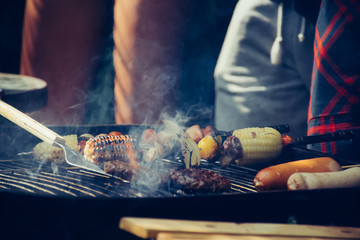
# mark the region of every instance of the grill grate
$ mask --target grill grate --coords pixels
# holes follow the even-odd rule
[[[136,186],[128,181],[115,176],[109,176],[96,173],[75,167],[69,166],[59,166],[48,163],[42,163],[31,158],[19,158],[10,160],[6,159],[0,160],[0,191],[41,195],[48,196],[98,198],[117,198],[170,197],[183,196],[185,193],[178,189],[171,187],[152,189],[142,186]],[[213,171],[229,179],[233,185],[231,191],[222,194],[245,193],[256,192],[252,184],[253,179],[257,171],[252,169],[236,166],[232,166],[226,169],[221,168],[218,163],[209,163],[204,160],[200,166],[204,169]],[[164,159],[155,162],[156,171],[165,176],[170,168],[181,166],[181,161]]]

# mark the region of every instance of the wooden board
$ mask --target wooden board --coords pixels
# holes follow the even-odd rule
[[[157,236],[156,240],[329,240],[334,239],[339,240],[342,238],[323,238],[306,237],[284,236],[271,236],[243,235],[236,235],[214,234],[191,233],[190,233],[159,233]]]
[[[199,221],[176,220],[168,219],[138,218],[132,217],[125,217],[120,220],[119,227],[137,236],[145,239],[156,238],[159,233],[198,233],[230,235],[241,235],[264,236],[302,237],[348,239],[360,239],[360,228],[344,227],[335,227],[307,225],[283,224],[253,223],[241,223],[221,222]]]

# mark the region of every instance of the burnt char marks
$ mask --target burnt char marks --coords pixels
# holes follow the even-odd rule
[[[92,138],[87,141],[84,151],[84,155],[86,159],[92,162],[97,164],[101,162],[118,160],[126,162],[130,161],[129,160],[129,155],[134,155],[135,153],[136,143],[135,139],[127,135],[109,135],[103,136],[101,136]]]

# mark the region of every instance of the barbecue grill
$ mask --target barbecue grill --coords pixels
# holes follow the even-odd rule
[[[202,162],[201,167],[215,172],[231,180],[232,186],[230,191],[222,193],[186,193],[172,186],[163,186],[154,189],[139,183],[135,184],[115,176],[109,176],[66,165],[58,166],[36,161],[29,152],[40,140],[18,127],[1,127],[0,132],[0,198],[2,203],[1,222],[2,234],[12,236],[23,235],[32,238],[92,238],[112,238],[117,237],[136,238],[120,230],[118,224],[121,217],[129,216],[199,220],[213,220],[218,221],[292,223],[349,226],[360,226],[359,208],[360,188],[342,189],[325,189],[321,190],[256,192],[252,183],[254,177],[259,170],[266,165],[249,168],[232,165],[224,170],[219,163]],[[114,131],[135,135],[140,133],[149,126],[139,125],[102,125],[100,126],[52,126],[51,129],[62,135],[90,133],[94,135]],[[289,148],[272,164],[287,161],[328,155],[301,148]],[[155,164],[157,171],[164,174],[171,168],[182,166],[180,159],[159,159]],[[337,159],[341,165],[350,165],[354,162]]]

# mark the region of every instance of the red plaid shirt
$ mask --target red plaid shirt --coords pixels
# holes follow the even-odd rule
[[[314,135],[341,130],[360,128],[360,0],[323,0],[320,10],[316,27],[314,47],[314,64],[312,80],[312,85],[308,119],[308,135]],[[354,148],[354,142],[332,142],[328,143],[322,143],[309,147],[323,152],[335,154],[348,151],[349,147]]]

